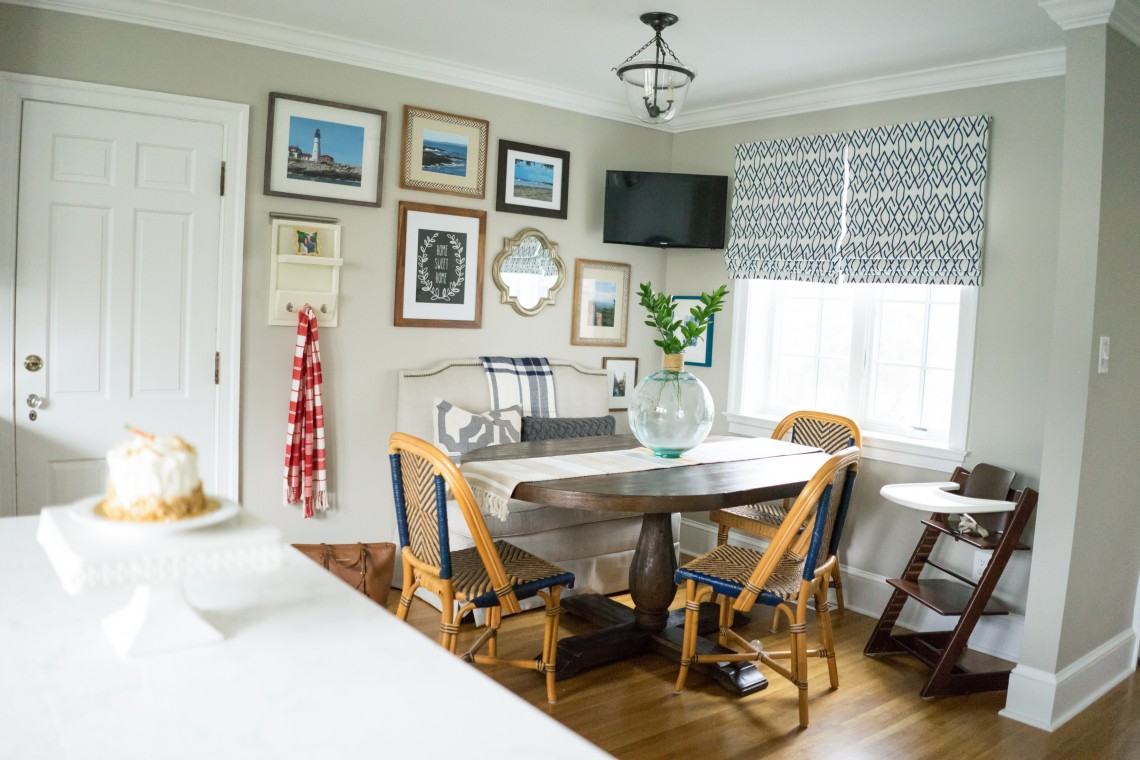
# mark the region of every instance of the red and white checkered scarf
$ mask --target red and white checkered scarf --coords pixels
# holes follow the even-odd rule
[[[287,505],[303,499],[305,518],[313,517],[313,507],[323,510],[327,508],[327,494],[324,419],[321,388],[322,380],[317,321],[313,309],[308,305],[300,310],[293,368],[287,432],[287,444],[284,471],[284,500]]]

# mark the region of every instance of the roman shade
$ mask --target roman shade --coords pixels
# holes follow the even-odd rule
[[[984,222],[984,188],[987,166],[989,116],[980,115],[918,122],[804,138],[737,145],[736,186],[732,207],[732,238],[725,255],[732,276],[751,279],[792,279],[812,282],[901,283],[980,285]]]

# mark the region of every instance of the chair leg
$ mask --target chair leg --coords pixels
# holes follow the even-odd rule
[[[829,586],[835,589],[836,595],[836,604],[837,610],[841,613],[845,611],[841,574],[837,564],[829,582]]]
[[[733,608],[734,601],[731,597],[725,596],[720,599],[720,609],[718,639],[721,646],[728,647],[728,638],[723,632],[732,628],[735,618],[735,612]]]
[[[398,619],[406,621],[409,613],[411,602],[418,584],[415,578],[414,571],[409,561],[405,557],[402,560],[403,576],[403,586],[397,612]]]
[[[717,542],[717,547],[727,543],[729,534],[729,527],[725,525],[718,525]]]
[[[808,728],[808,676],[806,650],[806,600],[807,592],[802,588],[797,606],[795,623],[789,625],[791,658],[793,681],[798,690],[800,728]]]
[[[560,600],[561,586],[555,586],[550,589],[546,601],[546,614],[542,660],[545,671],[548,704],[556,703],[555,681],[558,634],[560,617]]]
[[[833,634],[831,623],[830,605],[827,592],[828,584],[820,584],[816,594],[817,622],[821,647],[825,651],[829,672],[830,686],[834,689],[838,688],[839,684]]]
[[[453,596],[445,593],[441,598],[441,616],[439,644],[453,654],[457,654],[458,632],[458,623],[455,619],[455,602]]]
[[[688,673],[690,664],[696,648],[698,622],[699,604],[696,600],[697,594],[697,583],[692,580],[686,580],[685,595],[685,615],[680,669],[674,690],[674,694],[680,694],[683,689]]]
[[[491,657],[497,657],[497,640],[498,632],[501,626],[501,607],[491,607],[487,609],[486,626],[491,631],[491,635],[487,642],[488,648],[488,655]]]

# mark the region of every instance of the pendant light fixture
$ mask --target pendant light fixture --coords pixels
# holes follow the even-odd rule
[[[614,69],[623,84],[628,104],[635,117],[646,123],[664,123],[674,118],[681,107],[696,72],[694,68],[681,62],[661,36],[662,31],[678,21],[678,16],[665,12],[651,12],[640,15],[640,20],[654,30],[655,34],[653,38]]]

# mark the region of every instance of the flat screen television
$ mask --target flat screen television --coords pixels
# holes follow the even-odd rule
[[[717,249],[724,247],[727,190],[727,176],[607,170],[606,182],[603,242],[658,247],[706,248]]]

